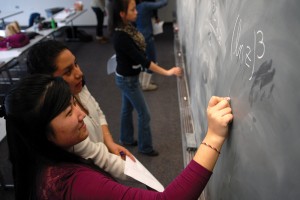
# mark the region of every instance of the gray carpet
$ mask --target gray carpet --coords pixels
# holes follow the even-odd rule
[[[178,175],[183,168],[183,160],[181,134],[180,119],[177,90],[176,77],[167,77],[155,74],[152,80],[159,86],[158,90],[149,92],[144,92],[151,114],[151,126],[153,137],[153,142],[154,148],[161,154],[157,157],[148,157],[138,153],[137,147],[127,147],[137,158],[165,187]],[[106,62],[114,52],[113,47],[111,42],[105,44],[101,44],[94,40],[91,42],[67,42],[66,44],[70,47],[77,58],[79,64],[85,75],[88,88],[99,104],[106,116],[109,126],[111,132],[115,141],[118,142],[120,127],[121,94],[114,81],[114,75],[107,75]],[[158,64],[166,68],[171,68],[175,63],[173,45],[173,37],[172,24],[166,24],[164,27],[164,33],[156,36],[156,45],[158,57]],[[0,169],[4,168],[9,173],[9,165],[4,157],[7,153],[4,140],[0,145],[1,150],[0,155]],[[4,191],[0,189],[0,199],[13,199],[13,190]],[[145,186],[131,180],[122,182],[130,186],[145,188]],[[85,30],[88,33],[95,35],[95,27],[80,27],[81,30]],[[11,176],[4,176],[11,183]],[[135,114],[135,122],[137,122],[136,112]],[[137,130],[137,125],[134,129]]]

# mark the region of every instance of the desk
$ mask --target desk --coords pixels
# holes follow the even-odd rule
[[[10,60],[19,56],[24,52],[28,50],[31,46],[38,42],[54,33],[56,31],[60,29],[61,28],[58,28],[54,29],[49,29],[38,31],[39,34],[41,34],[41,35],[37,35],[35,38],[30,40],[29,44],[28,44],[23,47],[17,48],[13,48],[5,51],[1,51],[0,54],[0,63],[3,62],[7,62]],[[31,27],[25,30],[29,31],[33,31],[33,28]]]
[[[1,11],[0,14],[0,21],[3,27],[4,30],[5,28],[5,23],[4,19],[17,15],[23,13],[23,11],[17,11],[5,12]]]
[[[26,52],[27,52],[30,47],[42,40],[48,37],[53,33],[59,29],[59,28],[55,29],[51,29],[43,30],[39,32],[42,35],[38,35],[34,38],[30,40],[29,44],[23,47],[19,48],[14,48],[0,52],[0,84],[1,88],[0,97],[5,95],[5,91],[7,90],[8,86],[19,80],[21,76],[25,73],[26,69],[23,68],[25,67],[21,67],[20,63],[24,63],[23,60],[24,56],[21,55]],[[31,31],[31,28],[27,30]]]
[[[87,11],[87,9],[83,9],[82,11],[77,11],[70,9],[71,10],[66,9],[58,13],[53,16],[56,21],[58,25],[58,27],[62,27],[66,26],[70,24],[71,29],[72,33],[72,38],[69,38],[66,40],[71,41],[79,41],[79,39],[77,38],[75,38],[75,32],[73,22],[75,19]]]
[[[39,31],[37,32],[42,35],[39,35],[35,37],[36,38],[30,40],[30,43],[23,47],[19,48],[14,48],[9,50],[3,51],[0,52],[0,71],[3,71],[1,70],[6,68],[4,67],[25,52],[32,46],[38,42],[50,36],[54,37],[54,35],[53,34],[69,24],[71,24],[72,31],[73,29],[73,21],[82,14],[88,10],[86,8],[85,10],[79,11],[75,11],[69,15],[65,15],[66,11],[66,10],[62,11],[58,13],[53,16],[55,20],[56,15],[57,19],[58,27],[54,29],[47,29]],[[31,27],[25,30],[25,31],[29,32],[34,31],[34,27]],[[61,17],[63,15],[66,17]],[[58,18],[60,16],[61,18]]]
[[[73,20],[74,20],[88,10],[86,8],[85,10],[79,11],[75,11],[69,15],[67,15],[63,18],[59,19],[58,23],[58,27],[54,29],[47,29],[39,31],[37,32],[42,35],[39,35],[35,37],[36,38],[30,40],[30,43],[23,47],[19,48],[14,48],[9,50],[3,51],[0,52],[0,72],[6,72],[7,74],[7,78],[5,78],[5,83],[8,84],[12,84],[14,80],[13,79],[8,70],[17,65],[18,58],[24,53],[32,46],[40,41],[44,39],[52,36],[54,39],[54,33],[65,27],[66,25],[71,24],[72,32],[73,30]],[[34,31],[34,27],[30,27],[24,31],[30,32]],[[54,16],[55,19],[55,16],[59,16],[58,13]],[[60,13],[63,12],[62,10]]]
[[[87,9],[83,9],[82,11],[76,11],[72,9],[66,9],[64,10],[59,12],[54,15],[53,17],[57,23],[58,25],[58,27],[65,26],[69,24],[71,24],[72,27],[73,25],[73,21],[78,17],[87,11]]]

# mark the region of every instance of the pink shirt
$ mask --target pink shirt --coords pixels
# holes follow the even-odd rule
[[[148,200],[159,199],[182,200],[197,199],[206,185],[212,173],[194,161],[192,160],[188,166],[183,170],[179,176],[167,186],[164,192],[157,192],[144,189],[130,187],[122,185],[103,174],[83,166],[72,164],[62,164],[58,166],[51,166],[43,171],[43,179],[40,184],[38,182],[38,192],[37,190],[38,199],[101,199],[114,200],[118,199],[131,200],[135,199]]]

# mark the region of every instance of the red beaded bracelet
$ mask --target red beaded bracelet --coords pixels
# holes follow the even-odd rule
[[[204,142],[200,143],[202,144],[209,147],[214,150],[219,154],[221,154],[221,152],[216,148]]]

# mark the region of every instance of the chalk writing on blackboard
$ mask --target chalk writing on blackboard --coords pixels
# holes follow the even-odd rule
[[[219,17],[217,12],[216,3],[214,0],[212,3],[211,13],[209,23],[210,26],[212,31],[214,34],[219,45],[222,46],[221,42],[222,40],[222,33],[220,28],[219,29],[219,25],[220,27],[218,18]],[[208,34],[209,36],[209,44],[211,47],[211,39],[212,35],[210,30]]]
[[[245,64],[247,68],[251,69],[251,74],[248,80],[252,80],[255,69],[256,59],[262,59],[264,56],[266,48],[264,40],[264,35],[262,30],[258,30],[258,31],[254,30],[253,33],[253,46],[247,45],[240,42],[241,35],[242,29],[242,19],[240,19],[238,14],[235,24],[232,35],[231,48],[231,58],[232,60],[232,56],[236,56],[240,62],[241,66]]]

